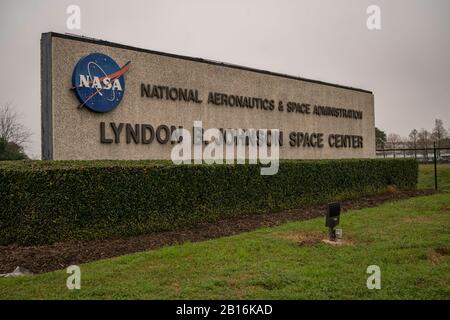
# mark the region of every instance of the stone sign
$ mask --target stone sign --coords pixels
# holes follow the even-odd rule
[[[169,159],[174,142],[170,140],[171,133],[179,127],[193,132],[194,121],[202,121],[203,128],[234,129],[260,129],[279,130],[280,159],[375,158],[374,97],[370,91],[218,62],[142,49],[88,38],[51,33],[44,33],[41,40],[42,142],[42,159],[66,160],[73,159]]]

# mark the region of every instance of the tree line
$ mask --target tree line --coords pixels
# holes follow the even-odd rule
[[[376,145],[377,149],[402,149],[406,148],[417,149],[426,149],[433,148],[434,142],[438,148],[450,148],[450,129],[445,129],[443,121],[440,119],[435,119],[435,123],[433,129],[429,130],[422,128],[419,130],[415,128],[412,129],[407,137],[403,137],[396,133],[391,133],[387,134],[382,130],[375,128],[376,134]]]

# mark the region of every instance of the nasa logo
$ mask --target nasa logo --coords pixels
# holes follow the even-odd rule
[[[131,61],[129,61],[121,68],[113,59],[106,55],[99,53],[92,53],[80,59],[74,69],[72,77],[72,82],[73,88],[80,102],[79,108],[85,106],[93,111],[103,113],[111,111],[116,108],[121,101],[125,91],[125,86],[124,73],[129,69]]]

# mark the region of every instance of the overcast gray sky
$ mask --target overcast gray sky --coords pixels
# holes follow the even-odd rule
[[[0,103],[11,103],[22,116],[22,122],[34,132],[33,139],[26,151],[40,157],[40,49],[39,44],[41,33],[51,31],[63,33],[68,32],[149,49],[216,60],[371,90],[374,92],[376,125],[385,130],[406,136],[412,128],[433,128],[434,118],[442,118],[446,127],[450,129],[450,0],[389,0],[385,1],[347,0],[261,1],[231,0],[171,0],[167,1],[135,0],[70,0],[0,0],[0,66],[3,71],[0,80]],[[75,3],[81,7],[81,30],[73,31],[66,29],[66,7]],[[366,9],[373,3],[381,8],[381,30],[368,30]]]

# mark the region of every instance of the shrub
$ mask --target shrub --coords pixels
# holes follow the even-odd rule
[[[24,152],[23,147],[13,142],[9,142],[4,138],[0,137],[0,161],[9,160],[21,160],[28,159],[27,155]]]
[[[278,174],[271,176],[260,176],[260,165],[188,165],[176,166],[167,161],[11,161],[0,163],[0,244],[43,244],[66,240],[97,239],[118,236],[127,236],[186,227],[202,222],[209,222],[224,218],[252,213],[262,213],[345,197],[378,192],[386,189],[387,185],[395,185],[399,188],[414,188],[417,181],[418,166],[414,159],[367,159],[359,160],[281,161]]]

